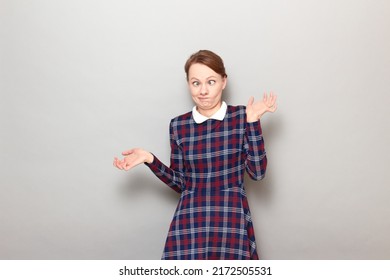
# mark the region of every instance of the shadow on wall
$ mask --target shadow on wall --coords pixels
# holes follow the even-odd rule
[[[173,204],[177,204],[180,195],[168,187],[163,183],[159,181],[151,171],[147,170],[144,172],[136,172],[130,171],[126,179],[120,184],[119,189],[120,194],[123,199],[131,201],[136,200],[142,198],[142,199],[150,194],[161,197],[161,200],[166,203]],[[135,168],[148,168],[142,165]]]
[[[272,168],[277,166],[277,164],[274,164],[272,154],[268,151],[272,150],[270,148],[276,140],[280,137],[283,127],[283,123],[281,118],[276,115],[277,113],[268,116],[263,120],[261,124],[264,137],[265,144],[265,148],[267,153],[268,164],[266,174],[264,179],[260,181],[253,181],[246,173],[245,184],[246,188],[250,193],[250,195],[256,197],[255,199],[264,204],[268,204],[272,203],[272,195],[274,187],[275,176],[281,176]]]

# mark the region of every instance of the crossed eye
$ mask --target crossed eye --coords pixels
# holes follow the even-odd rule
[[[198,81],[194,81],[192,84],[193,86],[198,87],[200,84],[200,82]],[[210,85],[213,85],[217,82],[214,80],[209,80],[207,83]]]

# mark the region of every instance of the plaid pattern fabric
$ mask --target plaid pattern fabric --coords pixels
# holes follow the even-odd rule
[[[195,123],[190,112],[172,119],[170,125],[171,161],[170,167],[165,166],[156,156],[151,164],[147,164],[157,177],[181,195],[180,199],[170,226],[163,254],[162,259],[258,259],[254,233],[249,206],[243,184],[245,169],[252,179],[259,180],[264,178],[267,162],[260,122],[246,123],[245,106],[229,106],[225,118],[221,121],[210,119],[200,124]]]

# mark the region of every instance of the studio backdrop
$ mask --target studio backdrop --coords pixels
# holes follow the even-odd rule
[[[390,259],[390,155],[389,151],[390,135],[390,2],[383,0],[276,1],[242,0],[207,1],[79,0],[0,0],[0,259],[160,259],[168,230],[179,196],[160,181],[142,164],[129,172],[118,171],[112,164],[114,157],[132,147],[141,147],[152,152],[168,165],[170,156],[169,123],[173,117],[191,111],[193,104],[185,81],[184,63],[191,54],[201,49],[211,49],[224,59],[229,82],[222,98],[230,105],[246,105],[250,95],[260,99],[265,91],[278,94],[278,111],[261,119],[268,160],[267,178],[257,183],[247,177],[245,183],[254,224],[259,254],[261,259]]]

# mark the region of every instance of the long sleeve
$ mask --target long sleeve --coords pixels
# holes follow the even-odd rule
[[[260,180],[264,178],[266,170],[267,164],[267,160],[262,133],[260,121],[255,121],[257,122],[246,123],[245,137],[244,141],[244,148],[247,154],[246,161],[246,170],[250,177],[255,180]]]
[[[173,128],[172,121],[170,124],[170,140],[171,150],[170,163],[170,167],[168,167],[164,164],[154,155],[154,159],[152,163],[148,164],[147,162],[146,164],[157,177],[171,188],[180,194],[184,189],[184,182],[185,184],[184,175],[184,167],[182,151],[180,147],[177,143],[175,135]]]

